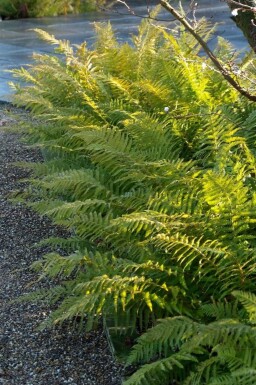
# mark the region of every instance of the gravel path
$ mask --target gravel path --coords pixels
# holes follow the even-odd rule
[[[26,171],[15,167],[10,163],[18,161],[35,161],[40,159],[40,154],[35,150],[29,149],[18,141],[18,135],[4,129],[15,124],[15,114],[20,114],[20,111],[7,104],[0,104],[0,249],[0,385],[121,385],[120,368],[115,362],[110,351],[108,343],[102,330],[93,331],[83,335],[74,330],[70,330],[64,327],[40,332],[36,330],[40,322],[45,318],[50,310],[41,306],[30,303],[20,303],[10,304],[10,300],[30,290],[30,286],[36,279],[35,274],[30,271],[29,265],[46,251],[32,246],[36,243],[55,234],[57,229],[53,227],[49,221],[40,217],[20,204],[12,204],[7,200],[7,196],[12,190],[21,189],[20,178],[26,177]],[[9,119],[7,110],[11,110],[14,117]]]

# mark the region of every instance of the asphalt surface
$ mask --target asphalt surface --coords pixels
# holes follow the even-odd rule
[[[94,22],[103,22],[110,21],[120,41],[125,41],[129,40],[132,34],[136,33],[137,27],[146,11],[145,3],[157,3],[156,0],[138,0],[132,2],[131,8],[137,16],[131,15],[123,5],[106,12],[94,12],[89,14],[77,16],[66,16],[37,19],[7,20],[0,22],[0,100],[5,101],[11,100],[11,95],[12,91],[8,83],[13,81],[12,74],[8,71],[31,63],[33,52],[52,52],[54,48],[38,38],[37,34],[32,30],[39,28],[46,31],[60,39],[66,39],[75,44],[79,44],[86,40],[89,46],[93,45],[94,33]],[[237,49],[243,49],[247,47],[247,44],[241,33],[236,27],[230,18],[230,13],[227,5],[222,0],[198,0],[197,17],[205,16],[213,22],[218,22],[219,24],[215,38],[212,43],[217,40],[217,33],[228,39],[234,44]],[[165,13],[160,16],[166,20],[170,20],[171,16]]]

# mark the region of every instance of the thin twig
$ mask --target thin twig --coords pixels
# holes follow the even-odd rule
[[[111,12],[111,14],[115,13],[121,16],[127,16],[132,15],[138,18],[143,19],[153,20],[159,22],[166,22],[167,20],[165,19],[160,18],[156,17],[152,17],[150,14],[150,10],[149,9],[146,15],[140,15],[137,13],[130,7],[128,5],[125,1],[119,0],[115,1],[123,5],[124,5],[127,10],[127,12],[122,12],[115,8],[110,8],[102,6],[98,8],[101,9],[99,10],[106,12]],[[175,18],[170,20],[167,21],[169,22],[173,22],[177,20]]]
[[[159,0],[160,4],[181,23],[190,34],[196,39],[207,55],[229,84],[234,88],[242,95],[248,99],[252,101],[256,102],[256,95],[252,95],[252,94],[242,87],[240,85],[231,75],[229,71],[223,66],[208,46],[207,44],[201,37],[194,29],[185,17],[180,14],[174,7],[170,5],[168,1],[164,0]]]
[[[229,4],[232,4],[238,6],[240,10],[246,10],[256,13],[256,7],[249,6],[249,5],[238,2],[234,0],[227,0],[225,1]]]

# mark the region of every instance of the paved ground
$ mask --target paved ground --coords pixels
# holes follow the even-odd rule
[[[67,39],[74,43],[80,43],[85,40],[90,44],[93,42],[93,21],[106,21],[110,20],[120,40],[127,40],[131,34],[135,32],[138,24],[142,18],[129,15],[124,7],[121,7],[118,14],[113,11],[106,13],[92,13],[81,16],[73,16],[53,18],[33,19],[29,19],[10,21],[2,21],[0,24],[0,100],[10,100],[10,95],[11,91],[8,84],[12,79],[12,75],[5,71],[18,67],[23,66],[31,62],[31,56],[33,52],[49,52],[52,48],[44,42],[38,39],[33,29],[38,28],[44,29],[58,38]],[[199,5],[197,13],[198,17],[204,15],[214,21],[223,22],[218,28],[218,32],[231,40],[239,49],[246,45],[239,31],[230,19],[230,13],[226,4],[217,0],[198,0]],[[142,15],[145,10],[145,0],[133,1],[133,8],[137,14]],[[151,0],[153,4],[157,2],[156,0]],[[170,18],[169,14],[164,17]]]

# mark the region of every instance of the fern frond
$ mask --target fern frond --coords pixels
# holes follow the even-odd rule
[[[229,319],[234,318],[232,319],[239,318],[238,302],[231,302],[231,303],[226,300],[222,301],[213,301],[213,303],[209,304],[203,304],[200,309],[203,313],[205,315],[208,317],[214,318],[217,320],[225,319],[225,318]]]
[[[124,382],[124,385],[158,385],[164,384],[168,385],[173,378],[175,378],[175,374],[171,374],[178,368],[184,370],[184,361],[195,362],[197,361],[195,357],[187,353],[176,353],[171,356],[159,360],[159,361],[145,365],[134,374],[130,378]]]
[[[247,312],[248,312],[250,321],[251,322],[254,324],[256,323],[256,295],[253,293],[248,292],[244,292],[236,290],[232,293],[242,304]]]
[[[72,56],[73,54],[73,49],[70,44],[69,41],[56,39],[54,35],[52,35],[41,29],[35,28],[34,30],[41,39],[52,45],[58,45],[58,47],[55,52],[62,53],[68,56],[68,55]]]
[[[138,362],[148,361],[157,356],[167,355],[170,351],[178,348],[188,339],[199,331],[199,325],[188,318],[184,317],[175,317],[173,318],[166,318],[162,320],[159,320],[157,325],[150,329],[138,339],[137,344],[133,348],[128,358],[127,365],[129,365]]]
[[[229,375],[226,375],[220,376],[214,379],[209,382],[209,385],[251,385],[255,384],[256,378],[256,370],[254,369],[249,368],[246,368],[236,371]]]

